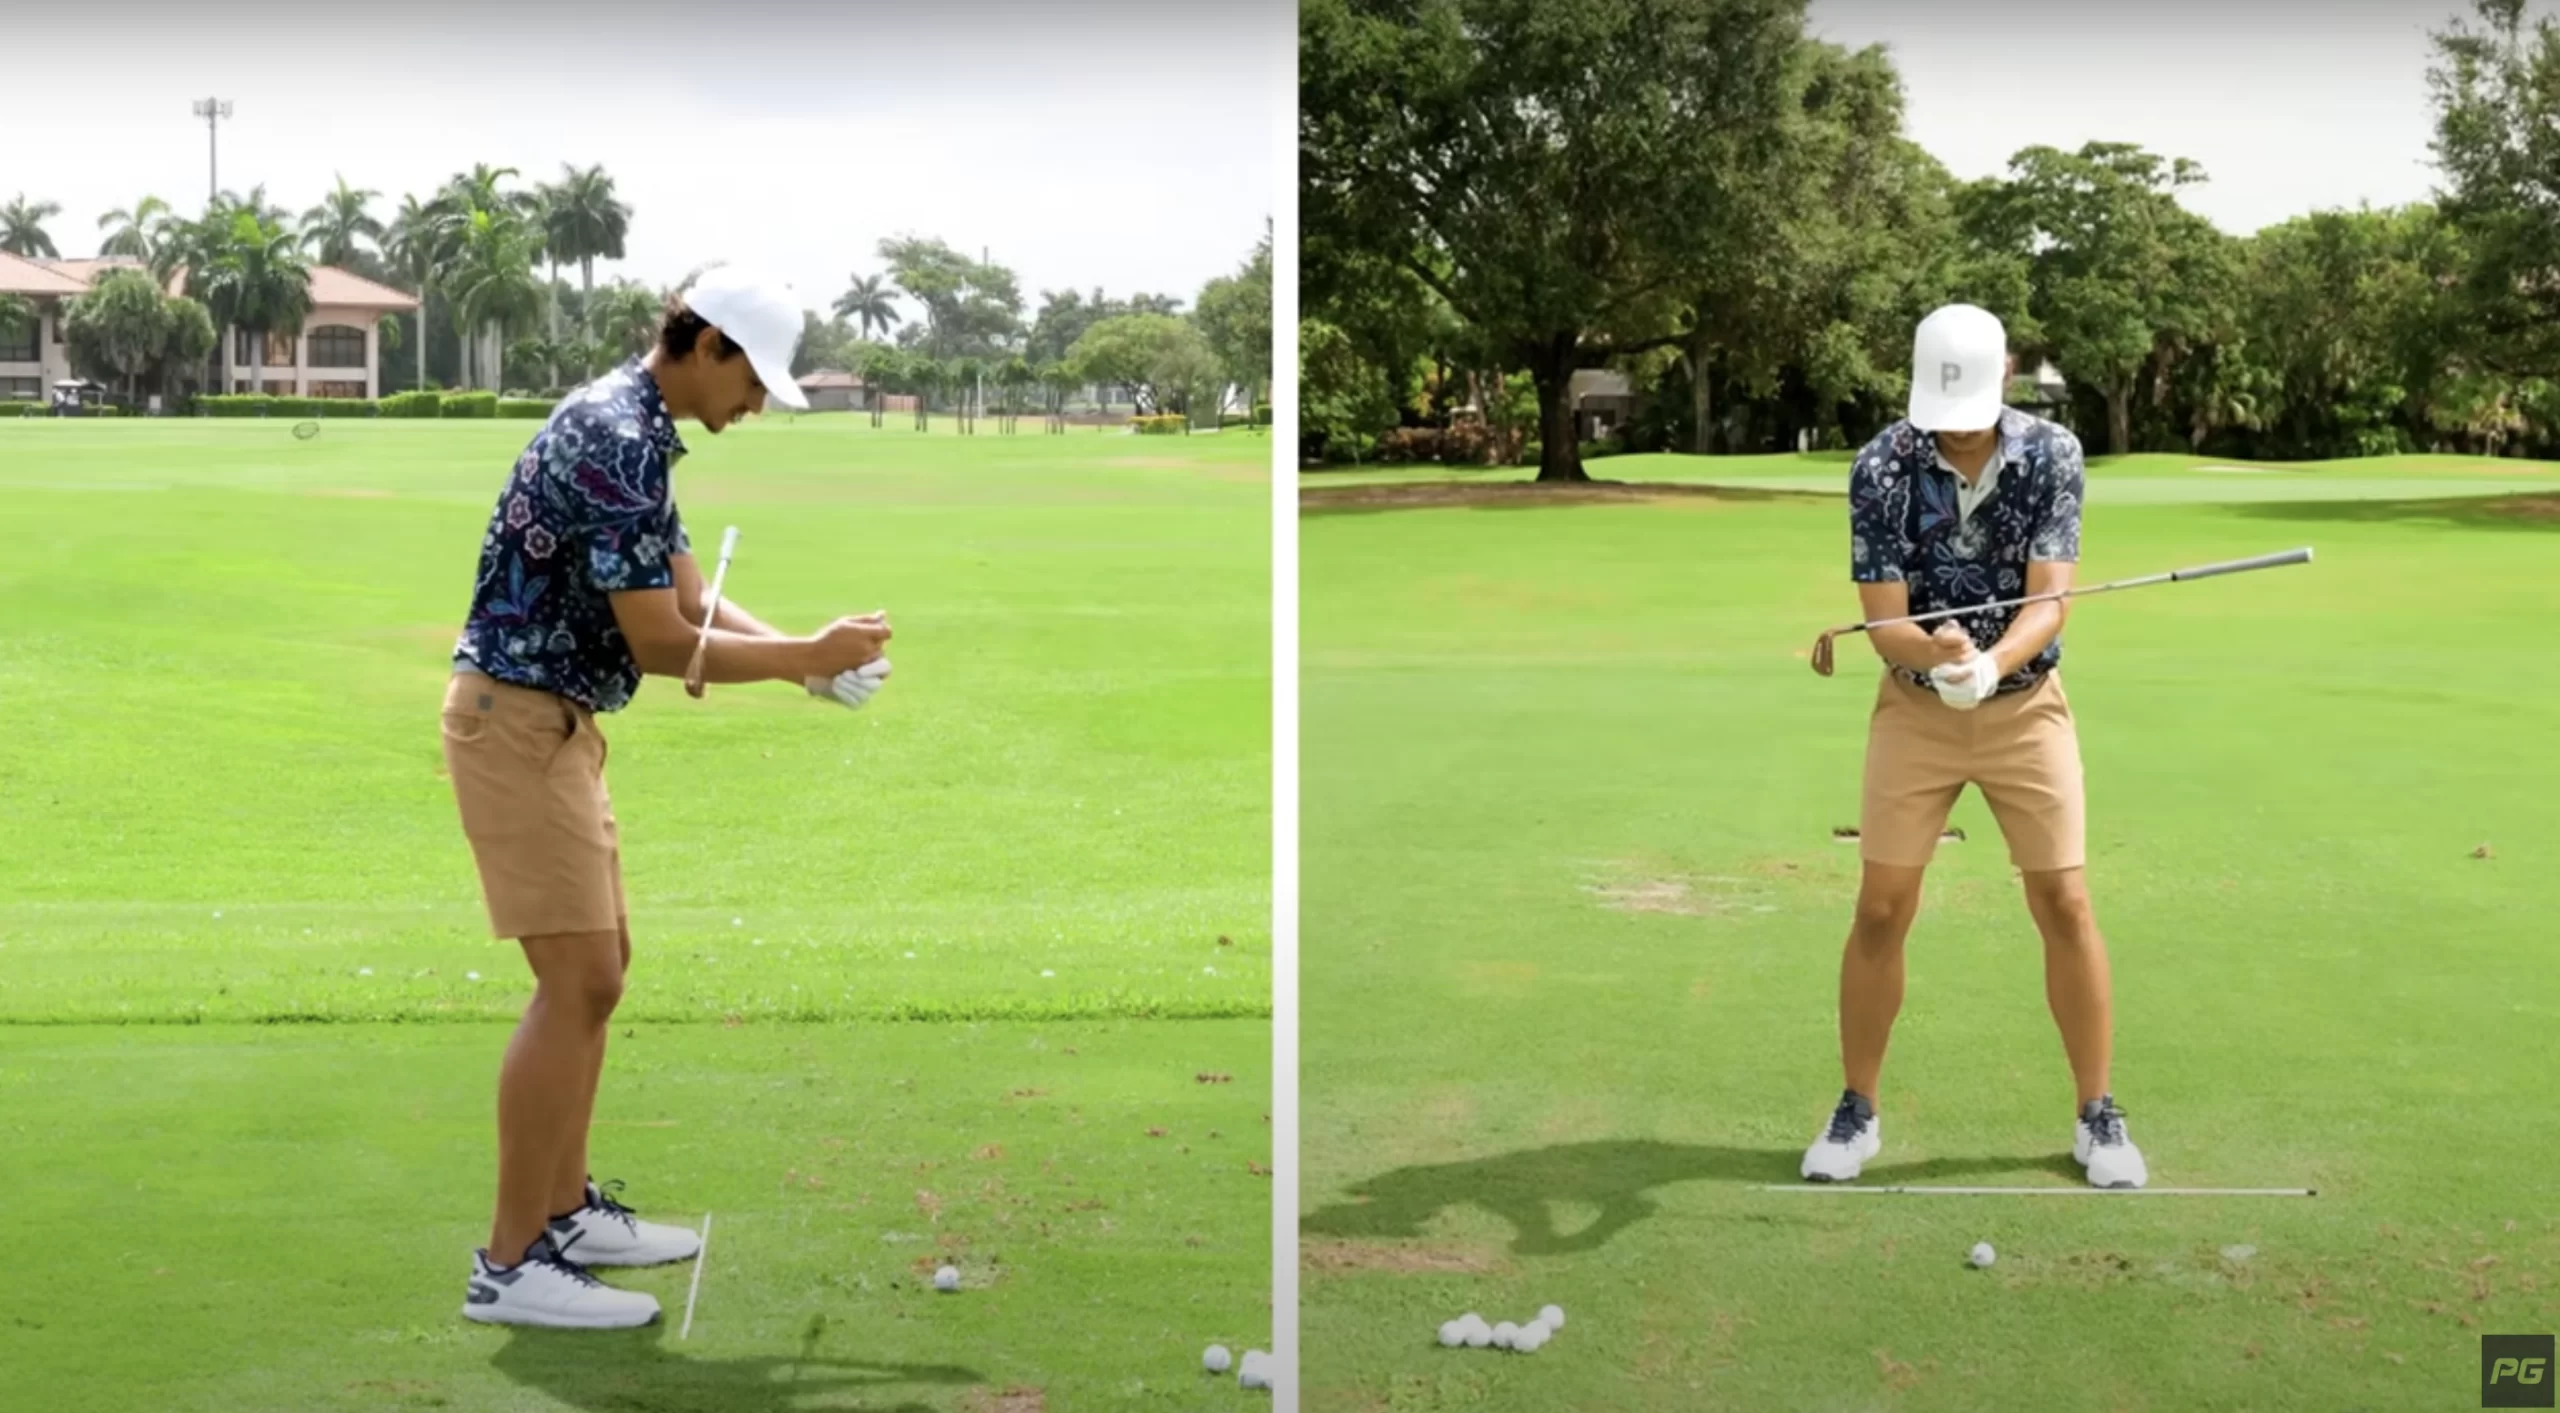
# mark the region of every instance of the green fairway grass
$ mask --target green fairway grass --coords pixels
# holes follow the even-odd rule
[[[2560,520],[2544,501],[2456,501],[2443,485],[2507,478],[2506,466],[2384,466],[2379,475],[2433,486],[2422,502],[2359,498],[2367,464],[2303,471],[2289,500],[2109,497],[2108,486],[2258,479],[2096,463],[2083,583],[2311,544],[2313,565],[2097,599],[2074,608],[2063,673],[2080,723],[2090,791],[2090,883],[2116,965],[2116,1089],[2159,1186],[2316,1187],[2316,1199],[2143,1196],[1892,1197],[1782,1191],[1840,1091],[1833,1003],[1858,862],[1832,829],[1854,823],[1875,659],[1851,637],[1834,680],[1807,670],[1815,633],[1857,616],[1838,499],[1689,494],[1633,503],[1325,512],[1303,518],[1304,1376],[1311,1409],[2370,1410],[2476,1407],[2480,1335],[2560,1328],[2560,1209],[2551,1204],[2545,1094],[2560,1066],[2560,973],[2553,970],[2560,667],[2539,645],[2560,599]],[[1990,813],[1968,792],[1910,945],[1910,991],[1880,1095],[1884,1149],[1862,1183],[2072,1186],[2070,1078],[2043,1002],[2039,950]],[[1570,1323],[1535,1356],[1438,1349],[1436,1327],[1468,1311],[1522,1321],[1553,1301]],[[1976,1240],[2000,1252],[1987,1272],[1963,1264]]]
[[[787,632],[880,606],[893,614],[895,681],[859,715],[776,684],[711,689],[700,703],[660,680],[604,725],[639,954],[626,1014],[642,1019],[760,1016],[1268,1015],[1268,439],[875,433],[862,418],[811,418],[701,434],[676,474],[678,502],[702,553],[731,522],[743,529],[729,594]],[[437,710],[488,512],[531,423],[338,422],[301,443],[279,421],[55,422],[0,424],[0,524],[18,550],[0,571],[0,741],[0,1020],[511,1017],[513,947],[490,941],[438,744]]]
[[[1198,1370],[1203,1346],[1267,1341],[1268,1237],[1269,1168],[1267,1023],[1110,1021],[868,1026],[644,1026],[616,1033],[591,1153],[602,1178],[629,1178],[624,1197],[650,1219],[711,1228],[690,1335],[682,1334],[692,1263],[608,1274],[613,1284],[656,1294],[667,1314],[654,1328],[609,1333],[502,1330],[459,1319],[469,1252],[486,1237],[488,1097],[502,1026],[432,1026],[0,1027],[0,1190],[8,1193],[12,1278],[0,1287],[0,1407],[52,1413],[362,1413],[587,1409],[676,1413],[968,1409],[1007,1389],[1043,1389],[1049,1409],[1196,1409],[1249,1398]],[[960,1293],[937,1294],[929,1278],[946,1261],[963,1272]]]
[[[560,1342],[495,1335],[458,1320],[462,1274],[488,1222],[495,1067],[530,983],[514,945],[490,939],[438,744],[437,711],[488,513],[532,422],[331,422],[307,443],[278,420],[0,422],[0,604],[0,1207],[16,1219],[0,1269],[0,1406],[52,1409],[976,1408],[1012,1386],[1047,1388],[1050,1409],[1197,1407],[1199,1348],[1267,1342],[1269,1167],[1269,438],[916,432],[821,415],[689,436],[676,494],[700,553],[742,528],[727,593],[787,632],[879,607],[896,623],[893,684],[858,715],[780,685],[714,687],[697,703],[663,680],[606,722],[636,955],[594,1157],[653,1218],[719,1217],[695,1334]],[[910,1264],[950,1240],[995,1284],[939,1303],[915,1295]],[[683,1268],[629,1278],[680,1308]]]

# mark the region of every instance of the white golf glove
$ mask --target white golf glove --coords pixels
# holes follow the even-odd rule
[[[813,677],[804,680],[810,695],[831,699],[851,710],[860,710],[887,680],[891,672],[890,660],[883,657],[830,678]]]
[[[1929,678],[1942,701],[1956,710],[1972,710],[1995,694],[2001,675],[1996,659],[1989,652],[1978,652],[1973,658],[1961,663],[1943,665],[1932,670]]]

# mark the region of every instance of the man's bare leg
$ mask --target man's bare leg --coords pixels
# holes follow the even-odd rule
[[[2111,1057],[2111,972],[2104,942],[2096,924],[2082,868],[2025,873],[2024,886],[2029,909],[2043,940],[2047,1002],[2063,1039],[2081,1106],[2109,1093]]]
[[[579,1205],[583,1198],[584,1129],[607,1026],[622,993],[619,932],[598,932],[526,938],[521,943],[537,978],[536,991],[508,1047],[500,1078],[498,1102],[499,1182],[489,1250],[491,1260],[511,1265],[545,1228],[549,1218]],[[572,1153],[581,1164],[580,1198],[564,1207],[556,1204],[559,1173]]]
[[[609,1024],[598,1031],[596,1043],[585,1072],[559,1166],[551,1186],[550,1215],[562,1215],[584,1206],[585,1186],[592,1169],[589,1160],[589,1141],[593,1112],[610,1033]],[[627,918],[618,922],[619,958],[618,976],[626,979],[630,960],[630,937]]]
[[[1874,1102],[1891,1031],[1904,997],[1905,977],[1904,945],[1919,910],[1925,867],[1865,863],[1855,915],[1843,955],[1839,992],[1840,1040],[1846,1089]]]

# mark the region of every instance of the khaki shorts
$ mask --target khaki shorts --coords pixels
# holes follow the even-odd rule
[[[1934,693],[1887,671],[1871,719],[1860,825],[1861,857],[1871,863],[1917,867],[1930,863],[1953,806],[1966,783],[1977,785],[2001,827],[2014,865],[2030,873],[2085,866],[2085,795],[2075,724],[2058,674],[2050,674],[2031,689],[1991,699],[1968,713],[1947,706]]]
[[[602,774],[609,749],[591,711],[552,693],[514,686],[466,669],[451,678],[441,712],[442,744],[465,832],[475,856],[493,934],[501,939],[618,931],[626,918],[616,824]]]

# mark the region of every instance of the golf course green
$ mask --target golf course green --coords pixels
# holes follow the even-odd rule
[[[2079,723],[2090,797],[2090,885],[2115,964],[2117,1092],[2157,1187],[2316,1188],[2316,1198],[2088,1194],[2069,1155],[2073,1087],[2043,999],[2038,942],[1989,811],[1968,791],[1931,877],[1880,1103],[1884,1150],[1858,1184],[2029,1186],[2039,1195],[1895,1196],[1802,1187],[1796,1165],[1841,1090],[1833,1002],[1858,861],[1832,831],[1854,823],[1876,660],[1853,636],[1828,681],[1807,668],[1815,635],[1860,615],[1847,572],[1844,459],[1622,457],[1589,468],[1630,488],[1529,487],[1423,469],[1303,475],[1303,1385],[1309,1409],[2369,1410],[2476,1406],[2481,1335],[2560,1329],[2560,1211],[2550,1200],[2547,1092],[2560,1066],[2560,986],[2550,923],[2560,878],[2560,663],[2541,648],[2560,597],[2560,467],[2435,457],[2266,469],[2161,457],[2091,464],[2083,584],[2311,545],[2312,565],[2102,597],[2073,607],[2063,671]],[[1535,1355],[1438,1347],[1437,1327],[1467,1312],[1524,1322],[1553,1302],[1569,1323]]]
[[[859,715],[781,685],[714,687],[697,703],[663,680],[606,723],[636,954],[599,1101],[593,1163],[648,1218],[713,1228],[688,1333],[689,1265],[615,1276],[661,1297],[668,1319],[630,1335],[500,1331],[458,1317],[470,1252],[488,1230],[496,1064],[531,981],[513,944],[490,940],[438,743],[437,709],[490,506],[534,422],[331,421],[309,442],[270,420],[0,421],[0,603],[0,1211],[0,1405],[47,1411],[381,1410],[1188,1409],[1247,1396],[1199,1372],[1202,1347],[1269,1342],[1269,439],[1248,433],[1181,437],[871,428],[862,416],[811,416],[689,436],[676,494],[701,552],[740,526],[728,595],[789,632],[879,607],[895,622],[895,681]],[[930,1289],[942,1262],[961,1268],[961,1293]]]

